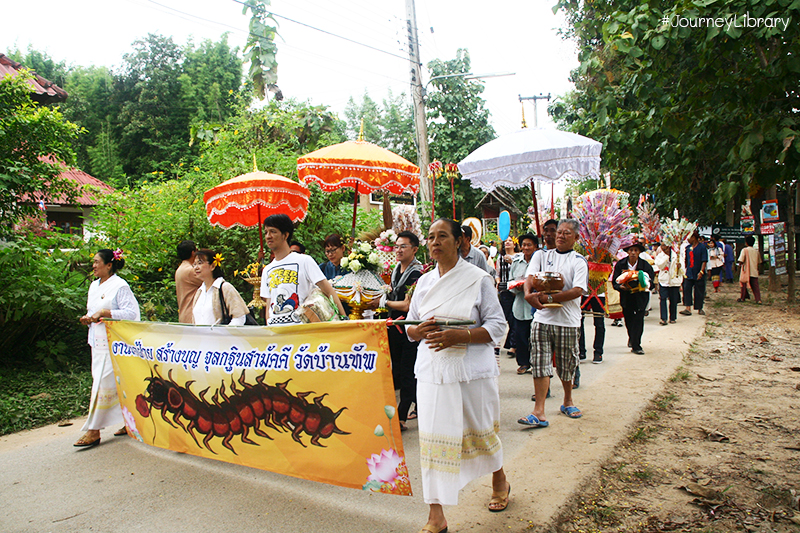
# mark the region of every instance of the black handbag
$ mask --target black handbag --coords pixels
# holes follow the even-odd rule
[[[219,288],[219,297],[222,313],[222,318],[219,324],[225,325],[229,325],[232,319],[232,317],[226,305],[222,289],[223,282]],[[244,325],[259,325],[253,316],[251,311],[248,308],[248,312],[245,316],[245,321]]]

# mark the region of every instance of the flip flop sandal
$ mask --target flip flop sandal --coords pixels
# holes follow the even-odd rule
[[[82,436],[77,442],[72,445],[75,447],[92,447],[100,444],[101,437],[91,441],[85,439],[85,436]]]
[[[549,422],[545,420],[539,420],[534,414],[529,414],[524,417],[518,418],[518,423],[522,425],[534,428],[543,428],[549,426]]]
[[[113,436],[117,437],[118,436],[127,436],[127,430],[125,426],[124,426],[118,430],[115,432],[114,432]]]
[[[492,492],[492,496],[489,503],[488,510],[491,512],[500,512],[505,510],[509,504],[511,487],[509,482],[507,491],[505,491],[505,495],[501,492]],[[492,505],[498,506],[493,508]]]
[[[448,529],[447,525],[442,529],[438,530],[434,529],[434,527],[428,524],[427,524],[417,533],[447,533]]]

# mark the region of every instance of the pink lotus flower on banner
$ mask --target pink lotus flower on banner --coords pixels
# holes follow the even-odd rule
[[[127,408],[128,407],[123,406],[121,410],[122,410],[123,418],[126,426],[130,434],[135,438],[141,442],[144,442],[136,426],[136,422],[134,416]]]
[[[367,460],[367,464],[371,473],[367,481],[376,481],[380,483],[386,483],[393,484],[398,475],[396,470],[402,459],[394,449],[387,450],[383,449],[380,455],[374,454]]]

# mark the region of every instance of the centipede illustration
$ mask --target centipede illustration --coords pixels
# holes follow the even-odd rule
[[[203,447],[216,454],[210,445],[214,437],[222,438],[222,445],[238,456],[231,443],[234,436],[239,435],[243,443],[258,445],[249,438],[250,428],[258,436],[273,440],[261,427],[261,422],[265,426],[280,432],[289,431],[294,441],[306,447],[301,438],[302,433],[309,435],[311,445],[325,447],[319,440],[330,438],[333,434],[346,435],[350,434],[337,427],[336,420],[346,407],[335,412],[321,402],[328,393],[315,397],[310,404],[306,399],[314,391],[300,392],[293,395],[287,390],[290,380],[272,385],[264,383],[266,372],[255,378],[256,385],[247,383],[244,369],[237,380],[231,380],[229,394],[227,394],[224,380],[209,401],[204,398],[210,386],[195,395],[190,388],[194,380],[187,381],[182,387],[172,379],[172,369],[168,373],[168,379],[164,379],[158,372],[158,365],[154,365],[155,375],[145,379],[148,384],[144,394],[136,396],[136,409],[144,417],[149,417],[152,410],[160,410],[162,419],[175,428],[180,427],[191,435],[196,444],[201,447],[195,432],[204,435]]]

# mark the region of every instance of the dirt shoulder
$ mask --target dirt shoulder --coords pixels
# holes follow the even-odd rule
[[[785,293],[762,306],[749,303],[736,303],[735,287],[728,286],[708,300],[705,332],[693,341],[680,369],[673,375],[593,479],[586,484],[560,514],[554,530],[568,532],[755,531],[796,532],[800,523],[800,389],[800,308],[785,305]]]

